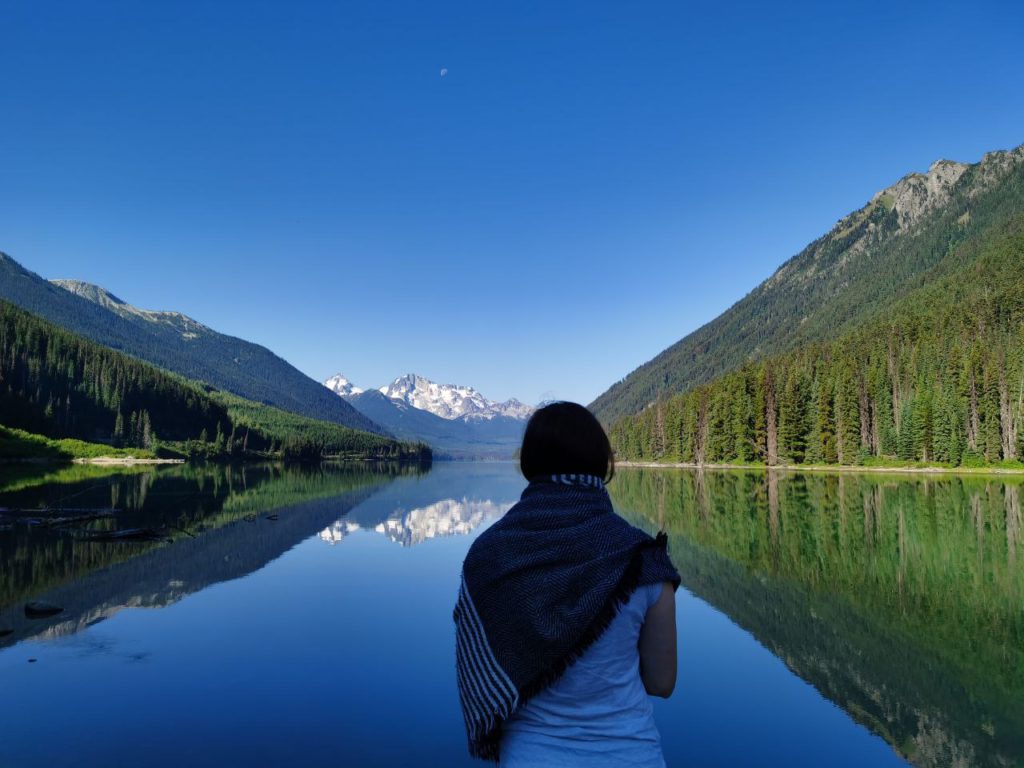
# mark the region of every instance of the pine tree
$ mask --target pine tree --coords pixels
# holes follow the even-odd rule
[[[149,412],[145,409],[142,413],[141,424],[141,443],[144,448],[149,449],[153,448],[153,436]]]
[[[982,446],[983,456],[987,462],[996,462],[1001,458],[1002,440],[999,409],[999,399],[997,378],[987,363],[983,378],[984,386],[980,410],[981,414]]]
[[[898,457],[905,460],[914,460],[915,454],[913,420],[914,409],[912,400],[909,398],[904,398],[901,410],[900,419],[900,427],[897,438],[898,442]]]
[[[888,381],[883,378],[879,382],[874,401],[880,439],[879,454],[885,456],[896,456],[898,452],[898,436],[894,421],[891,387]]]
[[[732,405],[731,422],[732,440],[733,444],[731,452],[733,458],[741,462],[751,461],[754,457],[752,401],[746,385],[746,376],[741,374],[737,378],[736,386],[731,393]]]
[[[802,463],[805,459],[807,431],[806,412],[807,399],[805,393],[805,383],[797,372],[790,372],[786,380],[779,406],[779,453],[792,463]]]
[[[840,370],[835,387],[836,461],[843,464],[853,464],[859,459],[861,437],[859,399],[855,382],[851,370],[845,367]]]
[[[825,462],[823,446],[822,413],[822,398],[820,377],[816,374],[811,384],[808,405],[808,422],[810,426],[805,459],[809,464],[820,464]]]
[[[911,411],[912,450],[914,459],[925,461],[932,460],[932,418],[931,395],[930,390],[924,389],[915,394]]]

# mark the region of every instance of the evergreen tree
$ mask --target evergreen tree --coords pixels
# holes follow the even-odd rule
[[[153,435],[150,417],[148,411],[144,410],[142,413],[141,422],[141,444],[143,448],[150,449],[154,447]]]
[[[918,460],[928,461],[933,458],[931,454],[932,436],[932,420],[931,393],[926,389],[922,389],[914,396],[911,407],[911,458]]]
[[[914,428],[913,422],[914,416],[914,409],[912,400],[909,398],[905,398],[901,409],[900,426],[898,437],[898,457],[905,460],[911,460],[915,459]]]
[[[835,386],[835,415],[836,431],[835,435],[836,447],[836,461],[843,464],[854,464],[860,456],[861,440],[859,398],[856,385],[850,368],[843,366],[840,370]]]

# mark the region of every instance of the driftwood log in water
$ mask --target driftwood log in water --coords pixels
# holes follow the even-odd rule
[[[49,603],[38,601],[33,601],[25,604],[24,611],[26,617],[32,619],[46,618],[63,612],[63,607]]]
[[[33,509],[0,507],[0,523],[20,522],[29,524],[55,526],[65,525],[112,517],[116,514],[117,510],[110,508],[37,508]]]
[[[37,517],[51,515],[58,515],[62,516],[70,513],[74,514],[85,513],[93,514],[98,513],[108,513],[113,514],[119,510],[111,507],[48,507],[26,508],[16,508],[0,507],[0,515],[21,516],[32,516]]]
[[[83,531],[78,534],[80,538],[88,541],[107,542],[136,542],[171,541],[165,532],[150,528],[129,528],[110,531]]]
[[[37,526],[49,528],[62,528],[82,525],[94,521],[115,518],[114,510],[91,510],[87,511],[75,510],[79,514],[65,514],[54,517],[39,516],[46,513],[50,510],[10,510],[0,509],[0,532],[10,530],[17,525]],[[53,510],[55,511],[68,512],[73,510]]]

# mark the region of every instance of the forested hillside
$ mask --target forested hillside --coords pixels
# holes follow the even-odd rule
[[[730,309],[633,372],[591,403],[591,409],[607,424],[642,410],[660,398],[685,392],[747,364],[812,344],[833,340],[860,327],[916,290],[949,276],[956,276],[964,267],[964,258],[1001,233],[1024,209],[1024,145],[1011,152],[991,152],[974,165],[939,161],[925,174],[911,174],[873,197],[867,205],[838,222],[828,234],[811,244]]]
[[[431,461],[432,453],[431,448],[417,439],[397,440],[364,431],[353,430],[330,422],[313,419],[243,399],[225,392],[211,392],[211,398],[226,407],[237,434],[244,430],[254,429],[278,446],[278,450],[290,457],[314,459],[323,456],[335,456],[349,454],[372,456],[382,459],[411,459],[419,461]]]
[[[396,458],[429,456],[429,449],[325,422],[320,422],[208,390],[151,365],[71,333],[0,300],[0,424],[53,438],[74,438],[111,444],[151,449],[163,446],[191,454],[218,455],[268,454],[301,457],[337,455]]]
[[[9,256],[0,252],[0,297],[55,324],[110,348],[128,353],[164,369],[240,396],[312,418],[325,420],[357,429],[381,433],[382,429],[335,395],[266,348],[241,339],[221,334],[179,313],[139,310],[98,287],[75,281],[64,281],[54,284],[24,268]]]
[[[1020,212],[981,243],[977,237],[958,244],[950,257],[959,267],[917,289],[872,320],[830,342],[809,343],[792,352],[749,363],[709,383],[672,398],[662,398],[636,416],[619,419],[610,432],[620,459],[660,459],[699,463],[762,462],[769,464],[829,463],[854,464],[877,457],[960,465],[1018,462],[1024,450],[1024,215]]]

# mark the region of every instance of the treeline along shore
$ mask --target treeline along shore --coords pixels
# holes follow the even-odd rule
[[[925,466],[1012,469],[1024,469],[1024,247],[1024,219],[1019,218],[1001,235],[965,255],[966,267],[915,292],[876,319],[835,340],[805,345],[790,353],[747,364],[711,382],[675,396],[658,399],[636,415],[618,419],[609,431],[618,456],[625,461],[680,463],[685,465],[850,466]]]
[[[327,459],[431,461],[431,448],[421,443],[403,441],[292,413],[245,399],[187,379],[67,331],[1,300],[0,305],[0,460],[34,459],[39,460],[104,459],[133,460],[170,459]]]

